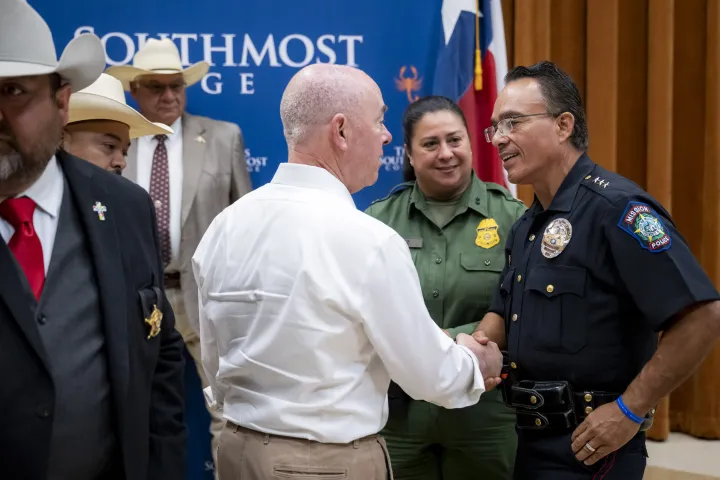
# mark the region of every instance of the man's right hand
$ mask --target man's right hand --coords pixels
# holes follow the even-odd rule
[[[486,391],[492,390],[499,385],[502,381],[500,377],[503,358],[501,353],[497,344],[478,335],[478,340],[475,335],[471,336],[463,333],[459,333],[456,338],[456,343],[464,346],[470,349],[475,355],[478,360],[478,363],[485,382]]]

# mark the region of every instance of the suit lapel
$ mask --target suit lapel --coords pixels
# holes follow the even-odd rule
[[[196,193],[205,158],[206,145],[204,136],[205,130],[201,124],[191,115],[186,114],[182,116],[183,147],[182,158],[183,169],[182,210],[182,221],[181,226],[184,226],[194,200]]]
[[[135,183],[137,183],[138,144],[139,138],[133,141],[128,149],[128,153],[126,158],[127,164],[123,171],[122,176],[130,180]]]
[[[14,272],[21,272],[12,254],[6,243],[0,239],[0,270],[3,274],[2,288],[0,288],[0,297],[7,306],[10,312],[29,342],[40,358],[46,369],[50,371],[47,355],[39,333],[35,317],[36,301],[29,289],[25,287],[21,277],[12,278]]]
[[[88,164],[64,152],[60,152],[57,157],[60,162],[90,245],[90,251],[96,274],[108,355],[108,359],[112,382],[119,409],[127,400],[129,373],[126,297],[121,253],[114,212],[120,211],[124,206],[120,202],[116,202],[116,197],[104,189],[104,182],[92,179],[97,172]],[[100,220],[100,216],[92,207],[98,202],[105,207],[104,220]]]

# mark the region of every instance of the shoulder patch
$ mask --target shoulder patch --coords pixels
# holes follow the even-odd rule
[[[644,203],[632,201],[629,201],[618,223],[618,227],[637,240],[641,247],[653,253],[657,253],[668,249],[672,246],[672,241],[662,220],[652,207]]]
[[[393,187],[385,197],[380,198],[373,201],[370,205],[373,205],[379,202],[385,201],[395,194],[399,193],[407,189],[412,187],[414,183],[413,181],[408,181],[410,182],[405,182],[397,185]]]

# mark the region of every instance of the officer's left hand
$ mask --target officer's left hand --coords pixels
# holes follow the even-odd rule
[[[612,402],[601,406],[588,415],[572,434],[572,449],[578,460],[588,465],[592,465],[607,455],[621,448],[638,433],[640,426],[627,418],[616,404]],[[590,449],[584,447],[589,443]],[[594,454],[591,449],[595,449]]]

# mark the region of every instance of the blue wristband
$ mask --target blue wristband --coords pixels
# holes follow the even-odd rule
[[[643,424],[644,419],[638,416],[631,411],[629,409],[624,403],[621,396],[615,400],[618,406],[625,416],[637,424]]]

